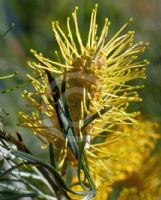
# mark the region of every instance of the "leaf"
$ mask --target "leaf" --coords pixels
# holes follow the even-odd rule
[[[19,163],[10,168],[6,170],[2,173],[0,173],[0,177],[4,176],[8,174],[15,169],[16,169],[24,164],[24,162],[20,162],[22,163]]]
[[[66,92],[66,71],[64,71],[64,74],[62,84],[61,91],[62,101],[64,108],[65,115],[68,121],[68,124],[69,126],[72,130],[73,136],[74,134],[76,141],[77,139],[74,128],[73,129],[73,124],[71,116],[69,110],[67,101]]]
[[[79,142],[79,147],[78,162],[78,170],[77,168],[78,174],[78,178],[80,183],[84,190],[85,190],[86,187],[83,183],[81,179],[81,169],[82,169],[84,164],[81,163],[83,163],[84,149],[86,141],[86,136],[83,135],[83,140]]]
[[[2,80],[14,77],[15,76],[19,73],[15,72],[12,74],[0,77],[0,80]]]
[[[53,146],[50,142],[49,144],[49,152],[50,162],[53,167],[56,168],[55,158]]]
[[[84,148],[86,140],[84,140],[83,143],[79,144],[79,142],[82,142],[82,141],[77,141],[75,135],[74,129],[71,122],[72,122],[68,108],[66,96],[65,91],[66,74],[64,74],[62,86],[61,90],[62,100],[61,102],[60,95],[59,89],[56,83],[56,81],[51,75],[48,71],[47,73],[51,89],[53,93],[53,99],[55,103],[55,109],[57,113],[59,121],[60,126],[63,134],[64,134],[64,137],[68,139],[68,145],[69,147],[72,151],[79,163],[78,170],[78,174],[80,182],[82,186],[86,191],[83,193],[80,192],[79,194],[87,195],[89,191],[92,194],[96,193],[95,192],[95,185],[90,175],[88,166],[87,159],[85,159],[84,152]],[[89,183],[89,189],[91,190],[86,190],[87,188],[81,181],[80,176],[81,172],[81,168],[84,172],[85,176],[87,179]],[[95,116],[96,117],[97,117],[98,113],[92,118],[93,120]],[[102,110],[101,113],[103,112]],[[88,122],[89,124],[89,119]]]
[[[50,86],[51,92],[52,90],[53,98],[53,99],[55,103],[55,109],[58,116],[59,111],[58,113],[58,104],[57,103],[60,97],[60,93],[59,88],[54,77],[52,76],[50,72],[46,70],[46,72]]]
[[[64,191],[68,191],[71,192],[71,191],[68,187],[64,182],[62,178],[55,168],[47,164],[43,161],[40,159],[26,153],[14,150],[11,151],[12,154],[21,158],[29,162],[30,163],[43,167],[49,171],[50,171],[54,178],[58,186],[64,190]]]
[[[94,199],[92,198],[96,195],[95,192],[90,192],[81,200],[89,200]]]
[[[0,167],[1,169],[4,163],[4,159],[0,157]]]
[[[10,199],[14,200],[18,200],[19,198],[28,197],[38,197],[39,195],[35,193],[25,193],[27,194],[23,193],[9,192],[1,191],[0,198],[0,200],[12,200]]]
[[[64,74],[62,83],[61,92],[62,100],[65,112],[66,115],[68,119],[68,123],[69,121],[71,123],[70,126],[70,127],[74,127],[72,125],[72,121],[68,107],[66,95],[66,71],[64,71]]]
[[[51,90],[53,94],[53,99],[55,103],[55,109],[58,117],[60,128],[61,126],[61,130],[65,138],[67,137],[68,139],[68,144],[75,156],[78,157],[78,148],[74,135],[73,130],[71,124],[68,119],[70,119],[66,115],[63,103],[61,101],[60,97],[60,93],[59,88],[54,77],[52,77],[50,73],[47,71],[46,71],[48,78]],[[64,91],[65,87],[66,86],[63,86],[62,91]]]
[[[5,35],[6,37],[6,34],[12,30],[14,26],[14,23],[12,23],[8,29],[1,35],[0,34],[0,39],[4,37]]]
[[[29,83],[33,81],[30,79],[23,82],[23,83],[14,87],[4,90],[0,91],[0,94],[8,93],[16,90],[23,87]],[[41,78],[39,77],[41,76],[37,76],[37,77],[34,78],[36,79]],[[7,77],[7,76],[6,75],[6,77]]]

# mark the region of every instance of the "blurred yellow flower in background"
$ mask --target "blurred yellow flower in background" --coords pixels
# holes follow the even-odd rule
[[[161,171],[160,164],[159,153],[155,154],[154,150],[155,150],[156,145],[160,138],[160,134],[157,132],[158,126],[156,123],[144,120],[139,120],[139,125],[132,127],[127,126],[123,127],[123,132],[128,135],[117,140],[110,144],[110,143],[106,146],[99,146],[98,150],[94,151],[95,161],[91,157],[93,170],[95,173],[96,179],[96,183],[98,183],[98,193],[95,199],[100,199],[102,194],[106,195],[105,196],[104,200],[111,195],[111,192],[115,192],[121,188],[128,188],[120,194],[121,196],[119,200],[129,199],[128,198],[132,199],[132,190],[136,196],[139,192],[143,194],[144,193],[151,196],[158,195],[159,188],[161,183],[160,179]],[[99,169],[99,161],[102,162],[100,154],[105,156],[107,154],[111,155],[104,163],[105,169]],[[125,198],[121,197],[124,195],[127,197]],[[140,198],[138,199],[149,199],[147,198]],[[154,193],[150,191],[154,189]]]
[[[117,187],[120,187],[120,193],[118,196],[118,200],[125,200],[129,199],[136,200],[144,200],[142,199],[153,200],[151,199],[159,200],[161,196],[161,170],[160,155],[160,151],[154,153],[150,156],[148,158],[144,158],[140,167],[138,170],[133,170],[133,173],[127,177],[124,181],[117,183]]]

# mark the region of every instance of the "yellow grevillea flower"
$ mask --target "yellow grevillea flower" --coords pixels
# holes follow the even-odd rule
[[[129,129],[129,127],[125,126],[123,131],[128,133],[132,136],[128,137],[121,138],[117,141],[107,145],[106,147],[102,145],[98,150],[94,152],[95,160],[92,157],[91,159],[94,164],[95,168],[96,183],[98,184],[98,188],[97,195],[95,199],[108,199],[112,192],[116,194],[120,189],[125,188],[120,195],[119,200],[137,199],[157,199],[158,195],[161,195],[161,191],[160,189],[161,183],[160,179],[161,173],[160,161],[158,153],[151,156],[152,151],[155,149],[156,143],[160,137],[156,132],[157,124],[149,121],[140,121],[138,126]],[[107,159],[104,163],[105,168],[99,170],[99,163],[101,163],[103,159]],[[101,159],[101,154],[105,155],[103,156],[109,155],[109,158],[105,158]],[[100,182],[99,176],[104,180]],[[89,164],[90,168],[93,166]],[[109,170],[109,173],[106,172]],[[101,195],[104,194],[104,197]]]
[[[127,177],[127,179],[119,183],[118,183],[120,188],[122,189],[118,198],[118,200],[126,200],[130,198],[130,199],[135,200],[141,200],[145,199],[150,200],[154,199],[159,200],[161,196],[161,163],[160,154],[160,150],[159,152],[152,154],[152,156],[147,159],[143,160],[142,164],[138,170],[133,172],[134,173]]]
[[[44,57],[41,53],[37,53],[35,50],[31,50],[38,62],[29,62],[29,66],[33,69],[35,74],[38,74],[39,78],[28,75],[32,82],[35,91],[31,92],[25,91],[24,96],[29,102],[30,105],[34,106],[34,111],[31,115],[26,113],[20,113],[20,124],[31,129],[45,144],[54,143],[59,150],[59,162],[61,167],[64,160],[69,156],[67,148],[67,141],[63,139],[59,122],[56,112],[53,106],[55,103],[52,97],[53,93],[50,86],[52,85],[47,75],[49,71],[55,78],[59,89],[61,88],[65,74],[66,78],[66,92],[67,102],[74,128],[79,139],[82,140],[84,134],[87,136],[87,143],[93,142],[99,138],[97,142],[99,142],[105,146],[117,138],[124,136],[124,131],[119,127],[124,125],[133,124],[136,122],[135,118],[138,112],[129,113],[127,110],[130,102],[142,101],[138,95],[137,90],[143,86],[131,84],[132,81],[136,79],[145,78],[145,67],[149,62],[146,60],[140,61],[137,56],[144,52],[146,45],[141,42],[133,43],[134,37],[134,31],[125,31],[125,29],[132,20],[131,18],[110,40],[108,37],[108,32],[110,24],[109,20],[106,18],[100,35],[97,34],[98,27],[96,22],[97,8],[97,4],[92,12],[87,39],[85,45],[82,41],[78,25],[77,12],[77,7],[72,14],[75,30],[73,34],[70,23],[70,18],[67,19],[67,36],[60,27],[58,22],[53,22],[53,31],[61,52],[60,57],[64,61],[54,61]],[[92,157],[97,145],[91,145],[91,153],[89,159],[92,169]],[[100,165],[104,166],[100,158]],[[106,158],[110,155],[106,153]],[[107,136],[108,141],[104,140]],[[104,156],[102,152],[101,157]]]
[[[52,72],[54,74],[64,74],[65,69],[67,73],[67,83],[69,91],[68,100],[69,107],[73,120],[79,123],[81,119],[85,114],[89,116],[93,113],[98,112],[101,118],[95,121],[99,123],[99,127],[91,130],[93,136],[98,135],[103,131],[111,132],[112,127],[118,124],[126,124],[134,121],[133,118],[137,113],[127,113],[126,109],[130,101],[141,101],[136,91],[143,86],[132,86],[127,83],[132,80],[141,78],[145,78],[145,66],[149,63],[145,60],[141,61],[136,60],[138,55],[144,51],[146,44],[142,44],[141,42],[133,44],[134,31],[129,31],[126,33],[121,35],[131,19],[109,40],[107,36],[110,23],[106,18],[105,23],[100,36],[97,35],[97,31],[98,27],[96,23],[97,5],[96,6],[92,13],[91,18],[90,27],[88,35],[87,43],[84,45],[82,41],[78,26],[77,13],[77,7],[72,14],[75,26],[76,41],[74,41],[74,37],[71,31],[70,24],[70,18],[67,19],[67,27],[68,33],[67,37],[61,29],[58,22],[53,22],[53,30],[61,51],[61,55],[64,59],[64,65],[60,62],[51,60],[44,57],[33,50],[31,51],[40,63],[33,62],[29,62],[29,66],[38,72],[43,80],[37,80],[29,76],[33,81],[33,85],[36,90],[36,94],[40,96],[46,95],[46,91],[48,87],[48,83],[43,76],[45,70]],[[109,107],[111,108],[107,113],[102,116],[99,112],[103,107]],[[79,89],[73,92],[69,90],[74,88]],[[25,94],[31,97],[35,95],[34,94]],[[36,105],[38,109],[40,107]],[[40,82],[42,81],[44,85]]]

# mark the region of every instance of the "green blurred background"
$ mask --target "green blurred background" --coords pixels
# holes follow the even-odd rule
[[[48,57],[54,57],[54,50],[58,48],[52,32],[51,22],[56,19],[60,21],[61,26],[65,29],[67,16],[71,16],[71,13],[77,4],[79,8],[78,16],[79,20],[79,24],[81,28],[82,36],[84,39],[88,36],[86,34],[89,28],[90,13],[95,3],[99,3],[99,7],[97,20],[100,30],[106,16],[108,17],[112,23],[110,30],[110,35],[117,31],[127,20],[130,16],[134,18],[134,23],[128,28],[136,30],[136,40],[149,41],[150,45],[144,56],[152,63],[148,66],[147,73],[147,79],[145,82],[145,89],[140,93],[144,100],[142,104],[136,105],[136,108],[142,111],[145,117],[156,121],[160,123],[161,121],[161,65],[161,40],[160,36],[161,30],[161,0],[113,0],[61,0],[40,0],[0,0],[0,35],[10,28],[12,23],[16,25],[6,35],[0,38],[0,76],[12,73],[18,71],[19,75],[14,78],[0,82],[0,90],[4,90],[23,83],[26,79],[25,75],[28,70],[26,62],[30,57],[29,49],[32,48],[42,52]],[[17,112],[23,110],[27,110],[21,96],[23,90],[32,86],[29,83],[27,86],[10,93],[0,95],[0,107],[10,114],[5,117],[5,126],[12,132],[19,130],[24,133],[27,133],[27,130],[23,130],[16,126],[17,122]],[[25,138],[31,138],[26,135]]]

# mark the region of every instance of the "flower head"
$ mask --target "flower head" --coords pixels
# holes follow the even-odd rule
[[[40,52],[40,54],[33,50],[31,51],[39,62],[29,62],[29,66],[41,74],[41,79],[45,80],[44,85],[37,83],[42,80],[33,80],[34,86],[37,91],[37,95],[42,96],[46,95],[46,90],[48,90],[48,81],[44,77],[45,70],[57,75],[60,84],[62,79],[62,75],[66,73],[66,83],[68,104],[71,114],[73,122],[78,122],[77,126],[81,126],[85,117],[88,117],[97,112],[99,114],[100,118],[93,123],[99,124],[99,127],[92,124],[93,128],[89,128],[88,133],[94,136],[99,135],[102,131],[109,132],[113,131],[114,126],[120,124],[134,123],[133,117],[139,113],[128,113],[127,108],[130,102],[135,101],[141,101],[136,91],[138,89],[143,87],[139,86],[130,85],[130,81],[141,78],[145,78],[145,66],[149,63],[145,60],[141,61],[137,60],[138,54],[143,52],[147,44],[141,42],[133,44],[134,36],[134,31],[129,31],[126,33],[122,34],[127,25],[133,20],[131,19],[110,39],[108,39],[108,32],[110,24],[109,20],[105,18],[105,22],[101,33],[98,37],[97,31],[98,27],[96,23],[97,4],[91,14],[91,19],[89,31],[86,44],[83,44],[78,26],[77,13],[77,7],[72,14],[75,27],[76,40],[75,42],[74,37],[70,27],[70,18],[67,19],[67,28],[68,32],[67,37],[60,27],[58,22],[53,22],[53,30],[61,52],[61,56],[64,60],[64,64],[61,62],[55,61],[45,58]],[[102,115],[100,110],[105,107],[110,108],[108,112]],[[41,87],[44,88],[41,92]]]
[[[131,84],[132,80],[145,79],[145,67],[149,62],[146,60],[139,60],[137,55],[142,54],[148,44],[143,44],[142,42],[134,43],[134,31],[125,31],[126,27],[133,20],[131,19],[125,24],[118,31],[110,40],[108,37],[108,32],[110,24],[109,20],[106,18],[101,34],[98,35],[98,26],[96,22],[97,8],[97,4],[92,12],[87,40],[85,44],[83,43],[79,29],[77,15],[77,7],[72,14],[75,29],[75,33],[71,32],[70,18],[67,18],[67,36],[63,31],[57,21],[53,23],[53,31],[60,50],[60,57],[63,61],[54,61],[44,57],[41,53],[37,53],[35,50],[31,50],[38,62],[29,62],[29,66],[33,69],[35,74],[37,74],[37,78],[27,75],[32,81],[35,91],[31,92],[24,91],[24,96],[30,103],[30,105],[34,106],[34,110],[31,115],[24,113],[20,113],[20,124],[31,129],[41,140],[44,144],[53,143],[57,151],[58,162],[61,168],[67,159],[68,159],[75,165],[81,147],[80,143],[85,141],[85,145],[90,165],[91,171],[93,166],[97,166],[98,170],[102,168],[110,172],[109,166],[114,164],[110,164],[111,157],[115,159],[121,155],[113,155],[113,147],[109,144],[116,140],[123,143],[123,139],[128,133],[131,138],[130,130],[124,132],[124,129],[129,129],[128,126],[136,124],[137,120],[135,118],[139,112],[128,113],[129,103],[134,102],[141,101],[141,99],[136,91],[144,86]],[[65,128],[67,123],[74,130],[76,139],[73,141],[79,145],[76,147],[71,144],[72,154],[69,147],[70,135],[66,133],[70,130]],[[110,150],[111,147],[111,152],[103,154],[104,148]],[[101,157],[95,165],[94,160]],[[94,156],[96,150],[98,155]],[[101,149],[97,148],[100,144]],[[125,165],[121,161],[121,165]],[[135,161],[135,156],[132,157]]]

